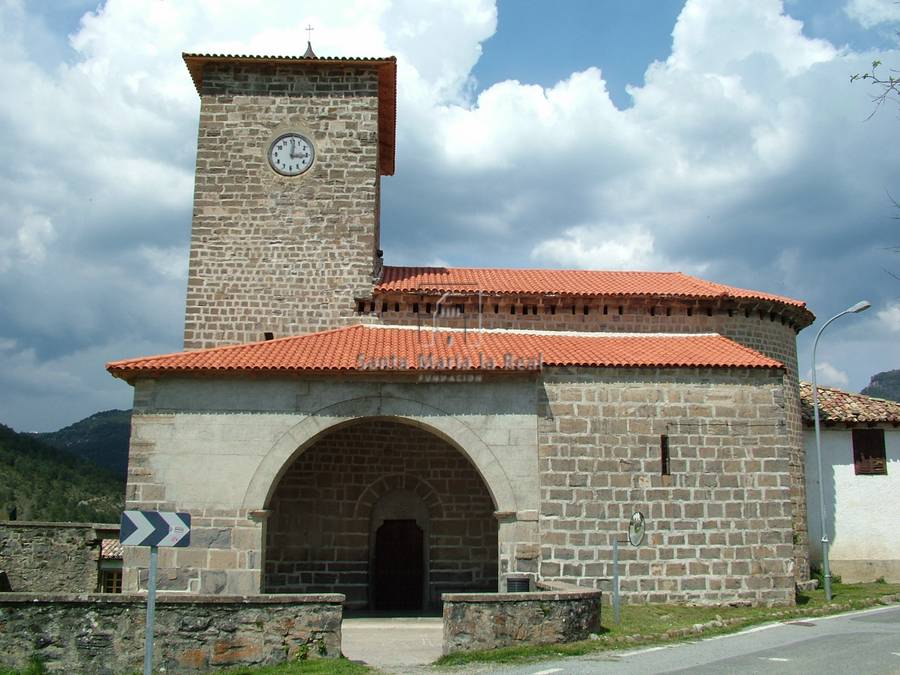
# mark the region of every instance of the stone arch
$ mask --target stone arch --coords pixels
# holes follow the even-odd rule
[[[244,496],[242,508],[248,511],[263,511],[267,508],[275,489],[284,473],[298,457],[327,433],[368,418],[393,421],[421,428],[446,441],[469,460],[482,479],[498,512],[514,513],[519,511],[515,491],[499,460],[489,445],[472,429],[457,417],[419,401],[389,396],[368,396],[345,400],[325,407],[303,418],[276,441],[256,468]]]
[[[306,449],[296,455],[280,478],[268,505],[262,556],[265,592],[339,592],[345,594],[347,607],[407,610],[438,606],[442,592],[480,592],[497,589],[499,564],[498,527],[494,501],[483,478],[469,458],[454,445],[422,425],[383,416],[341,422],[316,435]],[[417,606],[405,607],[403,599]]]
[[[437,493],[431,485],[421,478],[405,474],[392,474],[381,478],[368,486],[357,501],[354,516],[358,517],[368,514],[381,499],[390,493],[406,490],[415,494],[419,497],[428,509],[430,518],[443,517],[444,513],[443,505]]]

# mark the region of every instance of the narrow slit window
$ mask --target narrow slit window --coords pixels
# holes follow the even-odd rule
[[[660,446],[661,468],[661,475],[666,476],[671,475],[670,464],[669,441],[668,437],[665,433],[660,436]]]
[[[413,303],[412,307],[412,311],[414,314],[418,314],[419,312],[419,304],[417,303]]]

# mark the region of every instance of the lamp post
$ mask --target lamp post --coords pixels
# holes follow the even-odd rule
[[[832,598],[831,587],[831,578],[829,560],[829,542],[827,533],[822,461],[820,423],[816,369],[816,353],[818,342],[825,328],[838,318],[848,314],[861,312],[872,306],[866,301],[861,301],[829,319],[818,331],[815,338],[812,353],[812,383],[816,448],[819,485],[819,498],[822,534],[821,540],[822,544],[822,561],[826,600],[830,602]]]

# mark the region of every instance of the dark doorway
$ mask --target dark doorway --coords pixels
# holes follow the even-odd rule
[[[423,533],[414,520],[385,520],[376,533],[374,571],[374,590],[375,610],[422,610],[423,574]]]

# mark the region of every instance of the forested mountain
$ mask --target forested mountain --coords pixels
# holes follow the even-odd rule
[[[96,522],[118,522],[124,505],[124,481],[88,461],[48,445],[33,434],[18,433],[0,423],[0,519]]]
[[[99,412],[71,425],[54,432],[38,433],[34,435],[49,445],[87,460],[117,475],[124,481],[126,477],[131,417],[131,410],[110,410]]]
[[[866,395],[896,401],[900,401],[900,370],[890,370],[873,375],[869,384],[860,392]]]

